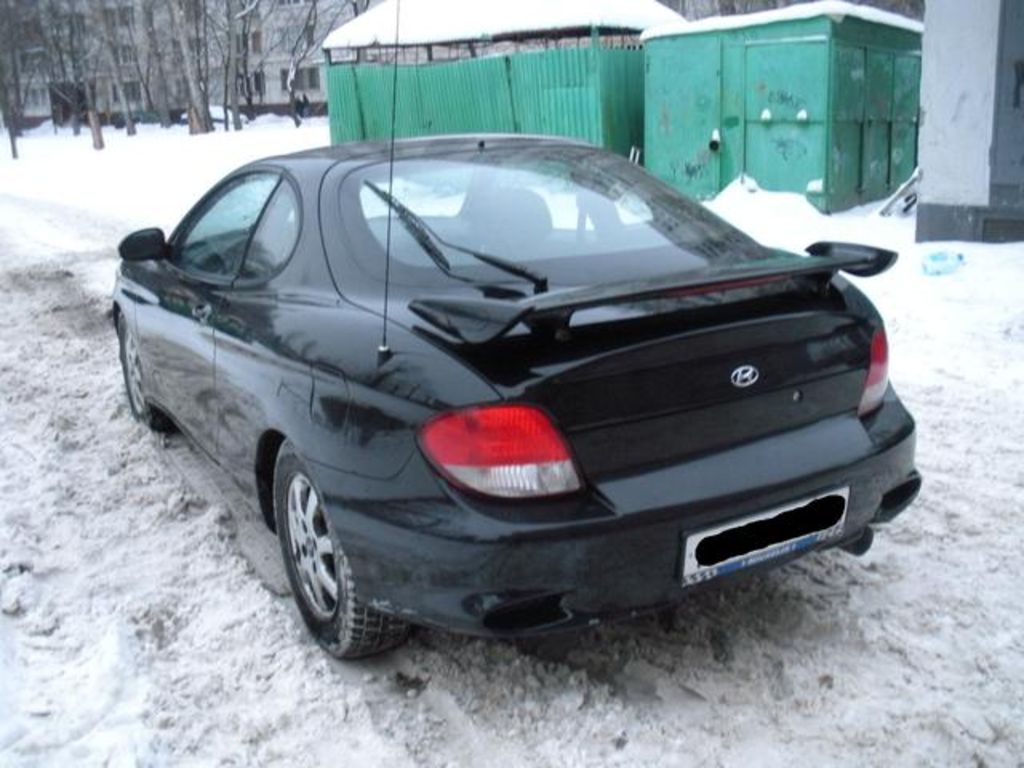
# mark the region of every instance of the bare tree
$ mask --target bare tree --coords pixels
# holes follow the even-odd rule
[[[227,24],[228,50],[225,78],[226,97],[225,111],[230,107],[232,118],[233,127],[235,131],[240,131],[242,127],[239,111],[238,92],[238,57],[239,49],[248,46],[248,40],[240,46],[237,32],[238,20],[231,0],[225,0]],[[227,119],[225,115],[225,127],[227,127]]]
[[[347,4],[349,7],[351,17],[355,17],[360,15],[365,12],[374,1],[375,0],[348,0]]]
[[[222,103],[224,114],[224,130],[233,128],[237,131],[242,129],[241,120],[238,108],[237,86],[239,50],[244,44],[238,31],[238,10],[233,0],[220,0],[207,8],[210,12],[207,21],[209,26],[208,35],[208,45],[215,61],[220,65]]]
[[[255,118],[255,100],[258,94],[261,98],[266,88],[264,67],[268,59],[276,50],[275,41],[264,39],[264,29],[268,26],[272,26],[280,5],[276,0],[268,0],[267,4],[259,0],[243,0],[247,5],[238,13],[239,35],[242,45],[237,58],[237,86],[246,103],[246,113],[251,120]]]
[[[173,34],[178,46],[188,92],[190,131],[194,133],[209,133],[213,128],[210,116],[207,92],[201,81],[201,44],[199,36],[191,36],[188,15],[180,0],[165,0],[169,12]],[[201,24],[200,20],[196,19],[195,5],[192,5],[192,25]]]
[[[75,3],[62,0],[44,0],[39,8],[41,22],[42,44],[45,52],[50,96],[55,125],[69,119],[75,136],[79,135],[85,97],[82,79],[82,50],[86,33],[85,16],[76,10]]]
[[[10,0],[0,0],[0,115],[8,136],[12,158],[18,159],[17,139],[20,133],[21,101],[21,89],[18,56],[18,47],[15,42],[17,33],[18,17]]]
[[[129,10],[119,11],[118,34],[122,59],[121,64],[125,76],[133,75],[139,84],[139,96],[148,112],[155,113],[162,127],[167,127],[171,124],[168,85],[166,81],[166,70],[163,64],[163,53],[160,38],[156,36],[153,15],[153,5],[158,0],[128,0],[132,4],[124,7]],[[141,29],[136,22],[138,17],[142,18]]]
[[[125,56],[125,51],[118,28],[119,24],[118,14],[125,6],[116,8],[93,5],[93,24],[98,31],[101,46],[106,55],[106,62],[116,87],[116,99],[120,104],[121,115],[125,122],[127,136],[136,136],[136,127],[129,96],[125,84],[122,67]],[[128,49],[132,51],[131,55],[135,55],[133,47]]]
[[[45,54],[41,51],[42,35],[39,13],[35,5],[17,0],[0,0],[0,118],[8,134],[11,154],[16,159],[18,155],[17,140],[20,136],[24,122],[25,107],[30,92],[46,82],[47,76]]]
[[[160,117],[160,122],[163,127],[171,126],[170,108],[170,86],[163,48],[162,41],[156,30],[155,17],[157,0],[141,0],[141,5],[144,31],[146,42],[146,51],[147,59],[151,61],[155,67],[155,85],[149,93],[156,92],[155,106]]]
[[[8,135],[11,155],[14,160],[18,158],[17,140],[19,123],[17,106],[13,97],[17,92],[15,85],[15,50],[12,44],[11,20],[6,7],[0,6],[0,119]]]
[[[101,73],[106,69],[105,56],[101,40],[94,34],[82,34],[82,44],[76,49],[76,71],[80,76],[84,87],[86,115],[90,130],[93,148],[98,151],[105,148],[98,102],[98,94]],[[69,0],[71,13],[76,25],[80,22],[76,20],[81,18],[84,26],[87,18],[78,5],[77,0]]]
[[[292,29],[292,39],[287,50],[289,61],[286,79],[290,114],[296,126],[301,125],[301,119],[298,113],[295,91],[295,78],[300,67],[311,54],[318,50],[327,31],[333,27],[346,11],[351,9],[357,15],[368,6],[370,0],[352,0],[348,3],[327,7],[333,12],[323,21],[327,22],[321,29],[322,34],[318,34],[318,23],[321,6],[319,0],[311,0],[306,6],[301,25]]]
[[[264,66],[269,58],[276,50],[273,41],[264,39],[264,29],[268,26],[272,26],[281,6],[277,0],[239,0],[242,6],[236,15],[236,33],[240,46],[236,53],[235,77],[236,89],[246,104],[245,109],[249,119],[255,119],[255,99],[265,91]]]

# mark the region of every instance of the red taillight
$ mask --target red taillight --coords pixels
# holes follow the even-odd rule
[[[581,484],[567,443],[543,411],[527,405],[499,405],[476,407],[442,414],[426,423],[420,431],[420,442],[426,456],[449,479],[458,485],[488,495],[511,498],[539,497],[568,493],[579,489]]]
[[[857,413],[862,416],[872,412],[881,405],[888,386],[888,347],[886,334],[884,329],[877,329],[872,337],[870,359],[870,364],[860,405]]]

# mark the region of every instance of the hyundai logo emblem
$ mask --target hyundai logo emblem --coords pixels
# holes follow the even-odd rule
[[[742,365],[733,370],[730,378],[733,385],[739,388],[746,388],[751,386],[757,382],[759,378],[759,372],[757,368],[752,365]]]

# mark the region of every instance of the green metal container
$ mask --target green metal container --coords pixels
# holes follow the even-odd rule
[[[917,159],[921,35],[912,31],[852,17],[824,16],[654,38],[646,42],[645,164],[650,171],[688,195],[702,199],[711,198],[744,172],[766,189],[804,193],[815,206],[828,213],[884,197],[912,175]]]
[[[455,133],[492,132],[558,135],[581,139],[626,155],[643,141],[643,52],[637,48],[605,47],[596,35],[588,45],[399,67],[396,132],[399,137],[424,136]],[[390,65],[338,63],[327,67],[328,101],[332,143],[390,138],[393,70]]]

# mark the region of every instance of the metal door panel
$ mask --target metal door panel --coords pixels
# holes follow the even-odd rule
[[[705,198],[714,196],[720,189],[720,155],[709,147],[714,131],[721,130],[721,52],[718,38],[691,37],[683,46],[676,41],[656,46],[655,54],[648,58],[648,83],[646,113],[646,154],[649,170],[684,193],[694,197]]]
[[[825,144],[825,128],[823,123],[803,123],[789,122],[771,123],[747,123],[746,162],[747,171],[764,189],[805,193],[810,183],[822,178],[824,171],[823,149]]]
[[[868,122],[863,125],[862,163],[862,177],[861,190],[863,199],[870,200],[884,197],[889,187],[890,143],[890,122]]]
[[[746,116],[748,121],[821,121],[825,119],[828,100],[828,78],[823,76],[828,70],[828,46],[826,38],[804,42],[785,42],[766,44],[748,44],[746,60]]]
[[[214,382],[214,330],[209,321],[219,300],[214,288],[186,277],[179,271],[162,262],[153,273],[153,291],[158,304],[138,304],[136,311],[139,349],[147,384],[159,405],[206,450],[214,451],[216,435],[214,412],[215,391]],[[199,317],[207,313],[204,321]]]

